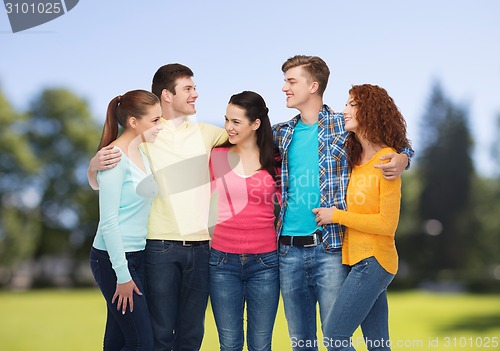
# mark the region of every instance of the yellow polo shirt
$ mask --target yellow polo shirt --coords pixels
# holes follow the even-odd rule
[[[163,128],[158,135],[154,143],[143,143],[142,148],[149,160],[151,169],[158,187],[158,192],[153,202],[149,218],[147,239],[190,241],[210,240],[207,226],[210,200],[209,157],[211,149],[227,140],[227,134],[224,129],[212,125],[196,122],[192,117],[176,127],[171,120],[161,120]]]

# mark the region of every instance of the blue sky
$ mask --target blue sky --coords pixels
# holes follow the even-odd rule
[[[423,133],[421,121],[433,82],[439,80],[446,93],[454,102],[468,107],[475,144],[474,158],[477,169],[484,174],[491,174],[495,168],[488,151],[494,139],[494,117],[500,113],[500,2],[495,0],[459,1],[444,0],[398,1],[275,0],[229,1],[124,1],[110,0],[106,1],[80,1],[72,11],[48,23],[16,34],[12,34],[5,9],[0,8],[0,88],[19,110],[25,109],[43,87],[67,87],[88,101],[92,112],[98,121],[102,121],[110,98],[132,89],[149,89],[153,73],[163,64],[174,62],[186,64],[194,70],[199,96],[197,107],[199,120],[222,125],[226,104],[232,94],[245,90],[255,90],[267,100],[272,122],[285,121],[297,113],[285,107],[281,66],[287,58],[296,54],[318,55],[325,59],[332,72],[324,100],[335,110],[342,111],[351,84],[372,83],[386,88],[405,116],[416,151],[420,149],[419,136]]]

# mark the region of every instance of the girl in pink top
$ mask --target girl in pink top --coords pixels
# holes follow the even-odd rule
[[[247,310],[247,342],[248,350],[271,350],[272,333],[279,300],[279,275],[276,233],[274,223],[275,202],[279,189],[277,184],[279,164],[276,160],[271,127],[265,102],[259,94],[247,90],[231,97],[226,111],[225,128],[230,139],[223,145],[211,152],[210,167],[212,182],[217,198],[217,223],[214,229],[210,259],[210,298],[219,336],[220,350],[242,350],[244,343],[243,320],[245,303]]]

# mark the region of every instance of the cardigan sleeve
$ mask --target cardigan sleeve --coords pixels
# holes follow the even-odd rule
[[[368,214],[356,213],[338,209],[333,212],[332,218],[333,222],[349,227],[362,232],[387,236],[394,236],[398,224],[400,211],[401,189],[401,179],[390,180],[380,177],[380,200],[378,213]]]
[[[127,164],[123,159],[116,167],[108,170],[99,172],[99,186],[100,184],[99,197],[100,227],[102,232],[102,236],[114,270],[117,277],[117,283],[126,283],[132,279],[128,268],[122,236],[119,226],[119,212],[122,188],[126,176]]]

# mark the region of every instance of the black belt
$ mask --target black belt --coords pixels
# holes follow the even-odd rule
[[[304,236],[280,236],[278,241],[282,244],[290,246],[312,247],[317,245],[322,242],[322,233],[319,229],[316,232],[310,235]]]
[[[209,240],[199,241],[187,241],[169,240],[158,240],[160,241],[164,241],[164,242],[179,246],[189,247],[196,246],[200,246],[209,244]],[[149,239],[152,240],[156,240],[154,239]]]

